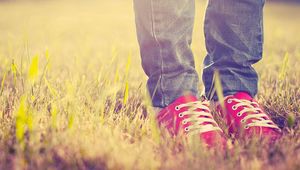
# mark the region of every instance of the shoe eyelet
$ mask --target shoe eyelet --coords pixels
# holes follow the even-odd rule
[[[249,126],[247,125],[243,127],[246,129],[249,129]]]
[[[242,118],[241,123],[245,123],[245,119],[243,119]]]
[[[186,122],[188,121],[184,120],[182,122],[184,125],[188,123]]]
[[[180,113],[179,112],[178,117],[182,117],[181,118],[184,116],[182,115],[184,114]]]
[[[183,129],[187,132],[189,131],[189,128],[187,127]]]
[[[241,112],[238,112],[237,115],[239,117],[242,115]]]
[[[179,111],[180,109],[177,105],[175,108],[176,111]]]
[[[228,104],[232,103],[232,99],[228,99],[227,102]]]
[[[234,104],[232,107],[232,110],[237,110],[237,108]]]

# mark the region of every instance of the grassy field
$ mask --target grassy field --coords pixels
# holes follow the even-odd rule
[[[135,33],[134,17],[131,0],[120,0],[98,1],[90,0],[88,1],[47,1],[0,3],[0,134],[0,169],[168,169],[248,169],[300,169],[300,29],[300,6],[292,4],[267,3],[265,10],[265,43],[263,60],[255,66],[260,75],[259,93],[257,97],[271,117],[284,131],[284,137],[277,143],[271,146],[255,143],[251,145],[236,144],[233,155],[225,156],[215,153],[208,152],[194,142],[181,149],[174,140],[161,138],[155,124],[145,86],[146,78],[140,65],[140,58]],[[197,12],[193,45],[197,66],[200,76],[205,49],[202,27],[205,5],[204,1],[197,1]]]

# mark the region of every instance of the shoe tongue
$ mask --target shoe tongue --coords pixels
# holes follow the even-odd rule
[[[253,99],[248,93],[244,92],[236,92],[238,93],[234,94],[234,97],[238,99],[250,100],[251,101]]]
[[[186,96],[182,96],[176,99],[176,102],[182,103],[193,102],[198,100],[196,96],[190,95],[184,95]]]

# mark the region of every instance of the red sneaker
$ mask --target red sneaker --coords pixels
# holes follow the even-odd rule
[[[229,127],[229,133],[234,135],[237,137],[244,137],[244,139],[253,137],[257,137],[260,139],[266,139],[271,142],[273,142],[281,137],[281,130],[269,117],[262,109],[259,105],[256,100],[251,97],[248,93],[243,92],[239,92],[234,95],[227,96],[224,102],[226,113],[223,113],[220,103],[217,108],[217,109],[222,115],[226,115],[227,124]]]
[[[210,111],[209,106],[209,101],[198,101],[196,97],[190,95],[188,96],[184,96],[180,97],[168,106],[160,111],[157,116],[158,123],[161,128],[166,128],[171,135],[176,136],[180,134],[187,135],[199,135],[204,144],[208,145],[209,148],[220,145],[226,146],[226,140],[223,132],[214,119]]]

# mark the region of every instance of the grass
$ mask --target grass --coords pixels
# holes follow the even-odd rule
[[[299,33],[300,19],[299,14],[300,6],[292,4],[268,3],[265,9],[265,44],[263,60],[255,66],[260,76],[260,81],[258,99],[272,118],[284,130],[284,136],[276,145],[269,146],[258,143],[237,145],[232,155],[225,157],[217,153],[207,152],[195,142],[183,148],[174,140],[161,138],[154,119],[145,87],[146,77],[141,68],[138,47],[135,35],[134,17],[131,0],[86,1],[48,1],[0,3],[0,54],[0,169],[296,169],[300,169],[300,66],[300,38]],[[201,74],[202,62],[205,51],[202,27],[205,2],[201,1],[197,3],[197,11],[193,46],[198,70]]]

